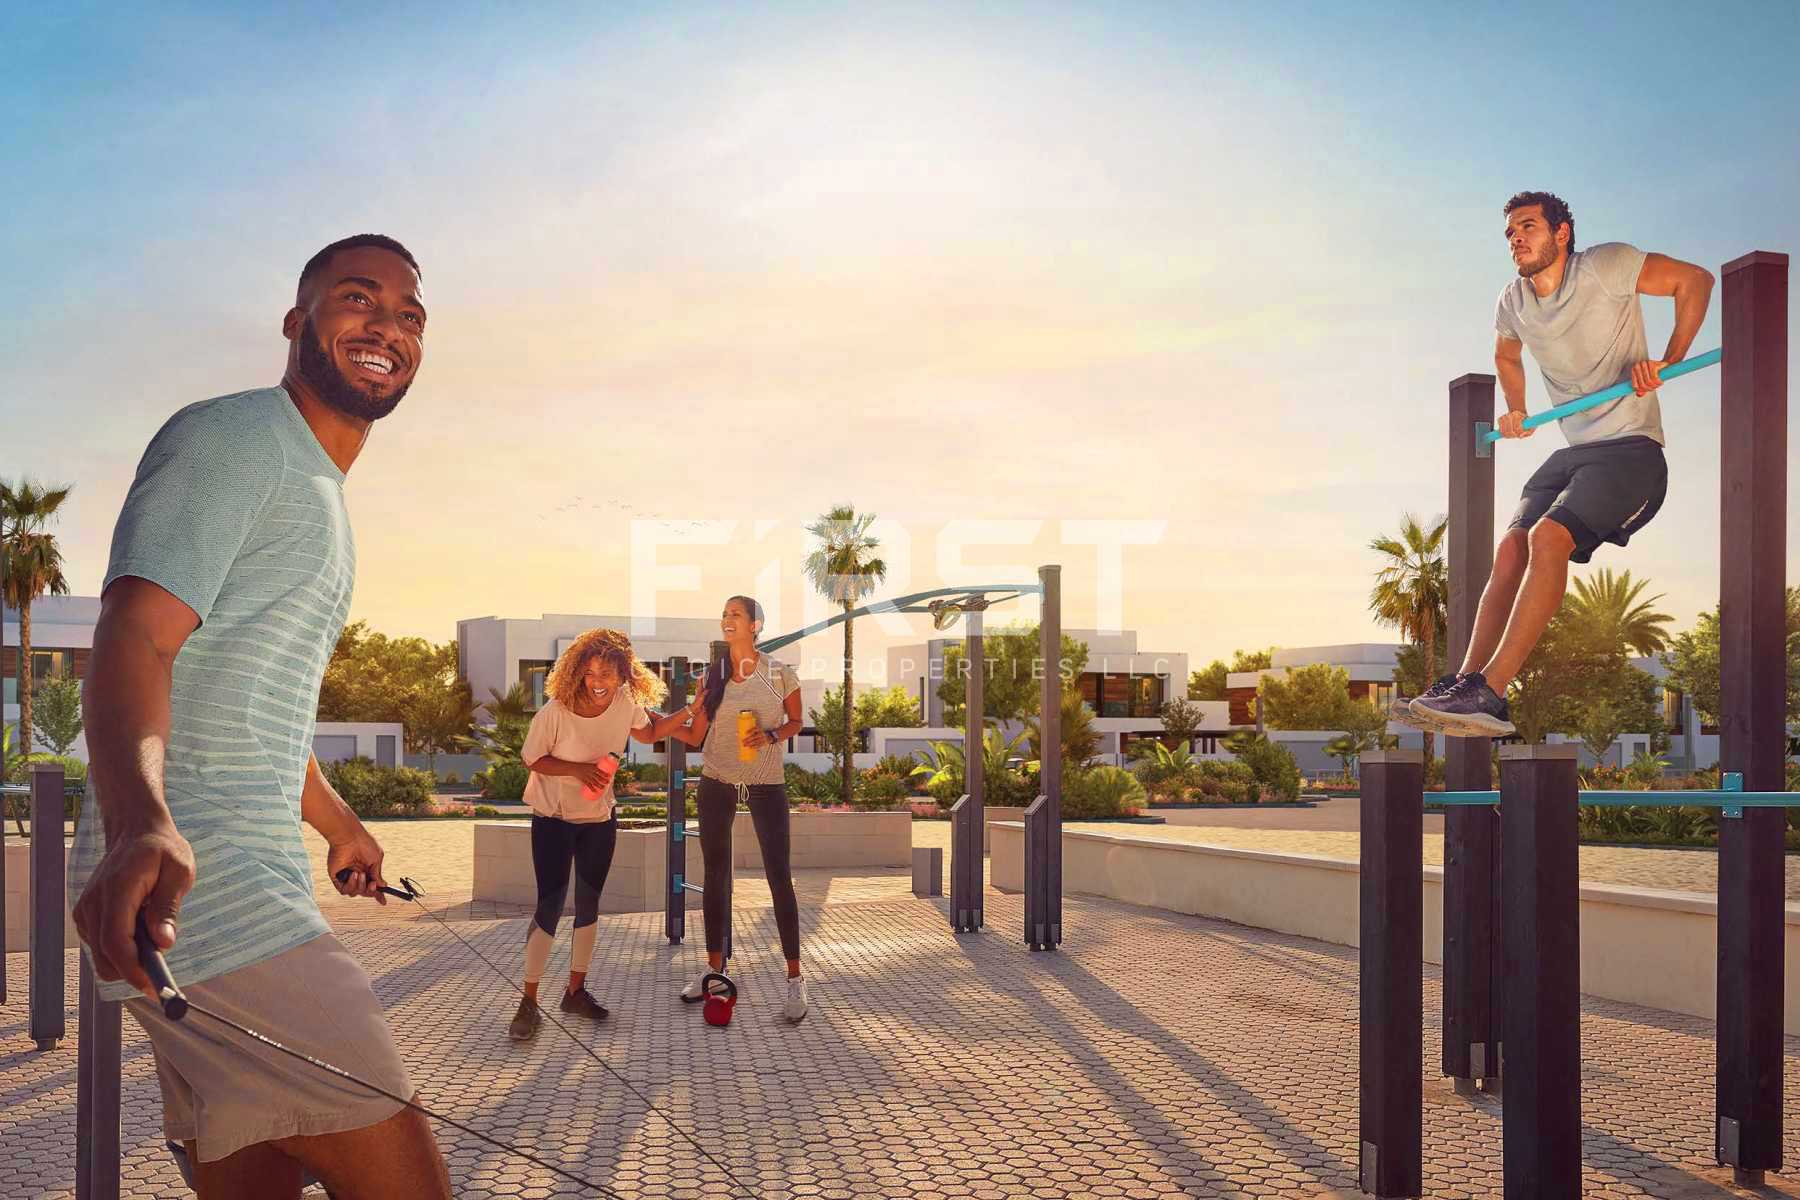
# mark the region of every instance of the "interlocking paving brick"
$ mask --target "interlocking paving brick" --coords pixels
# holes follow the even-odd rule
[[[915,900],[904,870],[847,877],[808,873],[802,924],[814,1011],[797,1027],[781,1020],[782,973],[772,915],[740,878],[732,966],[743,996],[731,1027],[712,1028],[674,997],[698,967],[702,923],[693,912],[686,946],[667,946],[658,914],[605,917],[589,984],[615,1014],[605,1025],[570,1028],[650,1104],[549,1025],[526,1047],[505,1038],[512,990],[443,927],[409,907],[326,899],[343,940],[370,971],[425,1103],[631,1197],[1316,1197],[1356,1195],[1356,961],[1352,950],[1211,921],[1072,896],[1064,903],[1067,941],[1060,953],[1034,954],[1019,944],[1020,901],[990,892],[984,934],[952,935],[939,900]],[[1711,1023],[1592,998],[1583,1002],[1585,1185],[1590,1196],[1733,1196],[1710,1157]],[[6,958],[12,1004],[0,1013],[0,1140],[6,1147],[5,1195],[73,1195],[75,1042],[39,1055],[24,1035],[25,956]],[[1499,1102],[1456,1097],[1441,1078],[1426,1078],[1426,1194],[1466,1198],[1498,1195],[1501,1163]],[[153,1066],[140,1031],[124,1023],[123,1191],[132,1197],[181,1194],[178,1173],[161,1145]],[[437,1127],[459,1197],[577,1196],[585,1189],[444,1126]],[[440,887],[455,930],[510,977],[518,968],[525,919],[479,912]],[[1424,1062],[1437,1062],[1441,991],[1435,968],[1427,968]],[[1800,1078],[1800,1041],[1789,1039],[1785,1067],[1790,1097]],[[73,1032],[74,955],[66,961]],[[1800,1137],[1788,1136],[1787,1159],[1800,1162]]]

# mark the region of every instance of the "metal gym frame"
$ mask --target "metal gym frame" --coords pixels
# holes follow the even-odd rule
[[[1541,1200],[1579,1196],[1581,1168],[1577,812],[1579,804],[1706,804],[1720,807],[1714,1152],[1741,1185],[1756,1186],[1783,1162],[1784,807],[1800,804],[1800,793],[1785,793],[1788,255],[1753,251],[1722,269],[1721,488],[1721,790],[1671,793],[1579,792],[1573,746],[1502,746],[1500,789],[1492,790],[1489,739],[1449,738],[1446,750],[1446,821],[1443,894],[1443,1062],[1459,1091],[1498,1088],[1504,1062],[1504,1194]],[[1363,756],[1360,953],[1360,1181],[1363,1192],[1385,1197],[1421,1196],[1422,820],[1424,764],[1418,751],[1387,751]],[[1456,662],[1466,650],[1494,551],[1493,376],[1470,374],[1449,384],[1450,658]]]

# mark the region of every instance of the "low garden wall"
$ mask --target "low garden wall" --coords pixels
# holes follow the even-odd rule
[[[1359,945],[1359,863],[1339,859],[1211,846],[1124,834],[1064,831],[1063,878],[1065,893],[1099,896],[1138,905],[1215,918],[1349,946]],[[1586,994],[1707,1018],[1714,1017],[1717,951],[1717,902],[1709,895],[1585,883],[1580,887],[1581,989]],[[1001,891],[1023,890],[1023,823],[992,824],[991,882]],[[1786,976],[1784,1022],[1787,1033],[1800,1033],[1800,905],[1786,906]],[[1443,871],[1429,866],[1423,871],[1425,961],[1441,964]]]
[[[29,948],[30,844],[9,835],[5,844],[4,949],[6,953],[25,953]],[[79,944],[72,916],[68,912],[65,898],[65,947],[72,948]],[[68,846],[66,841],[63,852],[66,873]]]

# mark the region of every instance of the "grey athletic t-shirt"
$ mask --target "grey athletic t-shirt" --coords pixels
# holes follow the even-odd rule
[[[190,607],[201,620],[173,660],[164,787],[173,823],[195,852],[196,878],[179,914],[177,943],[167,958],[176,980],[193,984],[272,957],[330,931],[315,901],[310,859],[301,831],[300,797],[312,746],[321,676],[349,612],[356,555],[343,494],[343,477],[285,391],[277,386],[204,401],[174,414],[148,445],[115,528],[105,583],[131,575],[155,583]],[[105,850],[98,801],[90,786],[69,867],[68,897],[77,899]],[[102,983],[102,996],[121,999],[139,994],[122,983]]]
[[[756,667],[742,682],[728,680],[718,712],[709,726],[703,745],[703,775],[729,784],[768,785],[784,783],[783,743],[762,746],[751,763],[739,761],[738,714],[743,710],[754,711],[758,727],[767,731],[786,723],[785,699],[801,687],[796,671],[761,654]]]
[[[1500,294],[1495,320],[1497,334],[1525,343],[1539,367],[1553,407],[1628,379],[1632,365],[1649,358],[1641,306],[1635,285],[1647,254],[1626,243],[1602,243],[1572,254],[1558,290],[1541,299],[1526,278],[1511,281]],[[1570,446],[1642,435],[1664,444],[1657,391],[1631,396],[1560,419],[1559,424]]]

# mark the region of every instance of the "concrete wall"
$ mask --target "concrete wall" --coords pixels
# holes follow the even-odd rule
[[[29,844],[9,835],[5,844],[4,949],[6,953],[23,953],[29,949],[29,905],[30,871]],[[67,909],[65,893],[65,947],[72,948],[79,944],[72,918]],[[68,848],[65,842],[64,859],[66,871]]]
[[[794,868],[908,867],[911,862],[911,813],[811,813],[790,813],[791,863]],[[473,899],[532,905],[537,901],[531,857],[529,822],[483,822],[475,823]],[[611,871],[601,897],[602,912],[661,911],[666,877],[666,830],[662,829],[621,829]],[[733,827],[733,871],[763,871],[762,855],[750,813],[739,812]],[[688,880],[699,884],[705,874],[699,835],[684,838]],[[572,910],[572,891],[564,911]]]
[[[1140,905],[1205,916],[1351,946],[1359,942],[1359,864],[1314,856],[1230,849],[1128,835],[1082,832],[1064,832],[1064,885],[1066,893],[1096,895]],[[1581,984],[1583,993],[1708,1018],[1714,1017],[1717,950],[1717,905],[1711,896],[1587,883],[1580,888]],[[1023,823],[998,823],[991,826],[991,880],[996,888],[1017,893],[1023,889]],[[1786,978],[1784,1020],[1787,1033],[1800,1034],[1800,904],[1786,908]],[[1442,869],[1428,866],[1423,873],[1425,961],[1442,963]]]
[[[377,762],[378,739],[384,737],[392,738],[393,765],[404,765],[405,757],[404,726],[396,722],[317,722],[314,735],[314,752],[321,764],[361,756]],[[353,753],[342,753],[337,750],[339,743],[348,750],[353,741]]]

